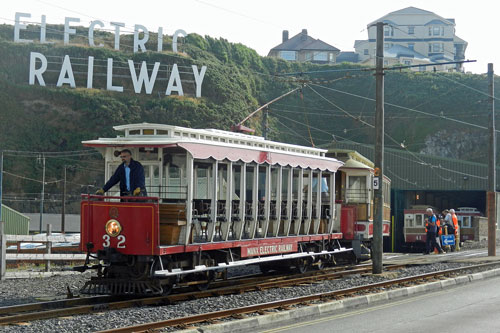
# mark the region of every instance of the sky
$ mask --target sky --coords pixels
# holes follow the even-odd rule
[[[46,15],[48,24],[64,24],[65,17],[79,18],[81,25],[88,27],[91,21],[98,19],[105,23],[104,29],[113,29],[109,22],[124,22],[128,31],[132,31],[135,24],[142,24],[154,33],[162,26],[165,34],[171,35],[176,29],[182,29],[189,33],[196,33],[203,36],[220,37],[234,43],[241,43],[255,50],[262,56],[266,56],[270,49],[280,44],[283,30],[288,30],[291,38],[305,28],[311,37],[319,39],[344,51],[354,51],[354,41],[358,39],[367,39],[367,24],[376,20],[391,12],[411,6],[433,12],[444,18],[454,18],[456,23],[456,35],[469,43],[465,55],[466,59],[478,61],[464,65],[466,71],[474,73],[487,73],[487,63],[493,63],[497,67],[496,72],[500,72],[500,52],[498,16],[500,12],[500,4],[490,0],[477,0],[473,2],[458,2],[454,0],[397,0],[376,1],[370,0],[344,1],[324,0],[309,1],[253,0],[249,1],[235,0],[188,0],[176,1],[86,0],[82,1],[52,0],[18,0],[16,1],[2,1],[0,5],[0,23],[14,24],[15,12],[30,13],[32,22],[41,22],[41,15]]]

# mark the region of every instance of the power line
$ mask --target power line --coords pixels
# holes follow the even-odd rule
[[[402,109],[413,112],[424,114],[435,118],[439,118],[459,123],[461,124],[479,128],[482,129],[487,129],[486,127],[479,125],[467,122],[462,121],[442,115],[437,115],[423,111],[390,103],[386,102],[383,104],[390,106]],[[315,84],[310,83],[311,85],[323,88],[329,90],[359,98],[366,99],[366,100],[375,101],[375,99],[343,91],[336,89]]]
[[[58,183],[63,181],[63,179],[52,181],[45,181],[45,182],[35,179],[19,175],[8,172],[4,170],[3,173],[11,176],[25,180],[33,181],[39,183],[48,185],[46,184],[49,184]]]

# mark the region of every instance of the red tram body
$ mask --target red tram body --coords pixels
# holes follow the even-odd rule
[[[326,155],[327,150],[280,143],[253,136],[217,130],[201,130],[166,125],[141,123],[114,127],[125,132],[124,136],[87,141],[83,144],[98,149],[105,158],[106,168],[105,177],[109,178],[120,162],[115,152],[125,148],[130,149],[133,157],[144,165],[146,186],[149,197],[119,197],[118,187],[110,189],[110,196],[84,195],[81,204],[81,250],[88,253],[88,258],[99,259],[99,264],[90,266],[90,260],[75,270],[97,269],[97,275],[87,282],[82,291],[92,293],[133,294],[158,294],[168,292],[174,285],[185,282],[203,288],[220,272],[232,267],[259,263],[262,270],[295,268],[299,271],[347,260],[369,259],[370,253],[367,244],[373,233],[369,224],[362,231],[357,216],[360,210],[356,204],[344,205],[335,201],[336,192],[341,191],[344,185],[336,183],[337,171],[344,163]],[[358,235],[365,232],[368,237],[364,238]]]

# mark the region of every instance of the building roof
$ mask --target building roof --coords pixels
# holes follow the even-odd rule
[[[395,58],[405,57],[418,59],[423,60],[429,60],[428,58],[420,53],[419,53],[404,46],[403,45],[395,44],[389,48],[384,50],[384,57]]]
[[[386,147],[384,153],[384,174],[391,178],[392,182],[392,188],[402,190],[472,190],[483,191],[487,189],[488,183],[487,175],[488,165],[455,159],[440,157],[417,153],[410,152]],[[359,152],[368,158],[374,159],[374,145],[351,142],[335,142],[328,146],[324,145],[323,148],[338,149],[351,149]],[[497,168],[497,176],[498,178],[500,168]]]
[[[439,24],[455,25],[454,19],[450,20],[451,19],[446,19],[438,15],[433,12],[424,10],[414,7],[407,7],[402,9],[389,13],[380,18],[375,20],[367,25],[368,27],[377,22],[381,21],[385,22],[389,22],[386,18],[397,15],[433,15],[437,17],[426,24],[435,24],[433,23],[429,23],[435,21],[441,23]],[[391,22],[391,24],[398,25],[396,24]]]
[[[359,54],[355,53],[357,52],[350,51],[346,51],[348,52],[340,52],[336,59],[337,63],[348,62],[355,63],[359,62]]]
[[[270,50],[273,51],[298,51],[303,50],[326,51],[340,51],[339,49],[322,41],[318,39],[315,39],[308,35],[306,29],[303,29],[300,33],[296,35],[275,47]]]

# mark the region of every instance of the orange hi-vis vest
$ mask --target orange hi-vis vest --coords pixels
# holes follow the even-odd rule
[[[436,225],[439,229],[438,234],[440,237],[442,234],[442,228],[440,228],[440,221],[438,217],[436,220]]]
[[[451,215],[453,224],[455,229],[455,234],[459,233],[458,232],[458,219],[456,215],[457,214],[453,214]]]

